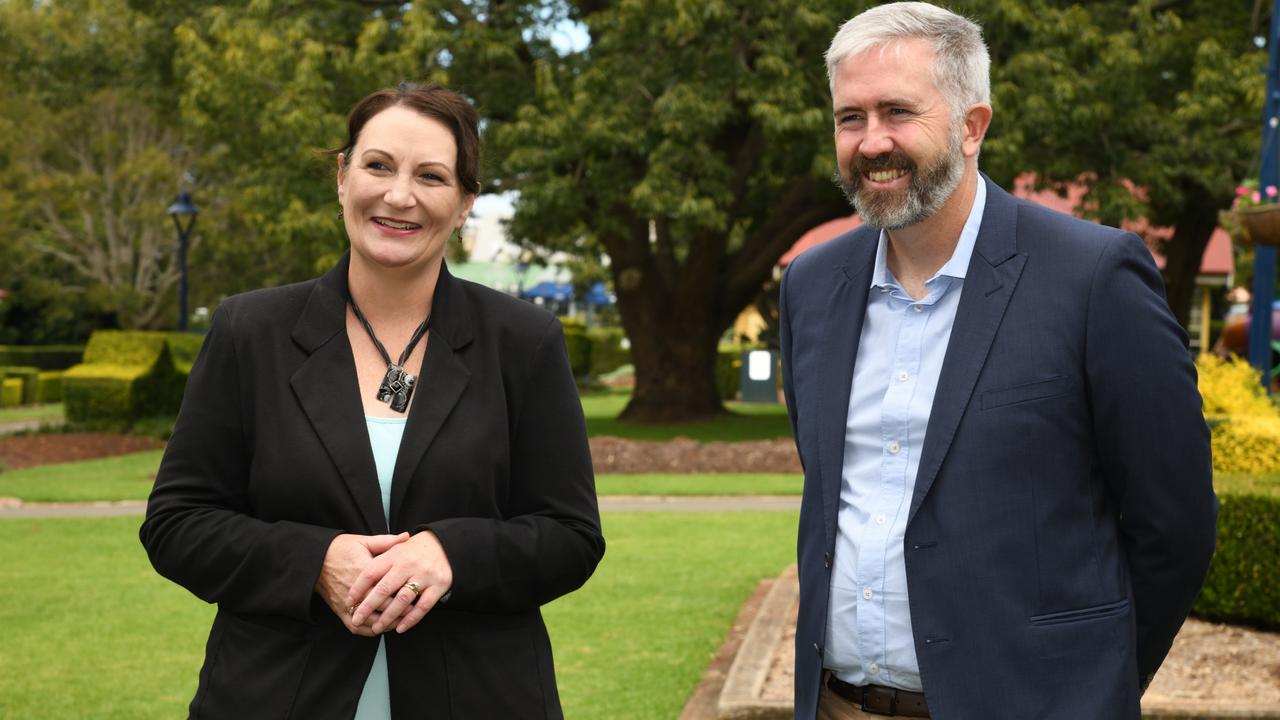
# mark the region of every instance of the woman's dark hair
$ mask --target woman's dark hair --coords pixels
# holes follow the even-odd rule
[[[370,119],[387,108],[399,106],[407,108],[441,123],[452,132],[457,149],[456,174],[461,187],[467,194],[478,194],[481,188],[479,180],[480,150],[478,127],[478,113],[468,100],[457,93],[434,83],[416,83],[404,82],[393,87],[383,88],[366,96],[353,106],[348,116],[348,133],[346,143],[340,148],[328,151],[332,156],[342,152],[349,160],[360,133]]]

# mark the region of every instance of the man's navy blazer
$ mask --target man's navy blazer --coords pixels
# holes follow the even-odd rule
[[[906,527],[904,552],[915,649],[932,718],[1100,719],[1138,718],[1140,689],[1160,666],[1201,585],[1214,545],[1217,502],[1212,490],[1209,439],[1185,334],[1170,313],[1152,256],[1135,235],[1070,217],[1012,197],[984,177],[987,201],[932,406]],[[793,262],[781,283],[782,361],[787,403],[805,476],[798,545],[800,607],[796,638],[796,718],[814,718],[820,685],[834,549],[851,382],[873,269],[878,230],[865,226],[805,253]]]

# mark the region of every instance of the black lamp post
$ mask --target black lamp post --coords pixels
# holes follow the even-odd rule
[[[172,217],[179,236],[180,298],[180,313],[178,327],[179,331],[185,332],[188,328],[188,288],[187,255],[189,236],[195,224],[199,211],[192,201],[188,192],[182,191],[178,196],[175,202],[168,207],[167,214]]]

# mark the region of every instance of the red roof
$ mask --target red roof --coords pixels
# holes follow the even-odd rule
[[[1079,215],[1076,211],[1086,191],[1083,185],[1074,185],[1069,188],[1066,198],[1051,190],[1033,191],[1034,175],[1025,173],[1015,180],[1014,195],[1049,208],[1072,215]],[[822,244],[854,229],[862,224],[856,215],[825,222],[806,232],[780,259],[778,265],[785,267],[801,253],[815,246]],[[1202,258],[1199,274],[1224,276],[1235,272],[1230,238],[1224,230],[1217,228],[1212,235]],[[1127,221],[1122,224],[1123,229],[1133,232],[1143,239],[1159,267],[1164,268],[1165,258],[1154,249],[1158,242],[1172,237],[1173,227],[1151,227],[1146,219],[1134,221]]]

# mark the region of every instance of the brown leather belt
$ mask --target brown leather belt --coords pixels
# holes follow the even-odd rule
[[[832,674],[827,677],[827,687],[837,695],[855,705],[864,712],[877,715],[925,718],[930,717],[924,694],[875,685],[857,686],[843,681]]]

